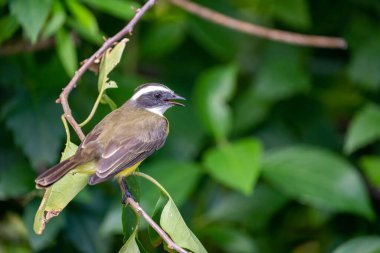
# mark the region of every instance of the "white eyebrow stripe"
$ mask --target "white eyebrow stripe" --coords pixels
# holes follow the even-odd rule
[[[132,96],[131,100],[136,100],[138,98],[142,95],[146,93],[148,93],[154,91],[162,91],[173,92],[169,89],[161,86],[148,86],[143,88],[137,92]]]

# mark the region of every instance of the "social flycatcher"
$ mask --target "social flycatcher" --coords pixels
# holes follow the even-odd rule
[[[92,185],[102,182],[112,177],[121,178],[126,176],[135,170],[142,161],[164,145],[167,136],[169,131],[169,121],[162,115],[166,110],[175,105],[184,106],[174,100],[185,98],[177,95],[167,87],[161,84],[153,83],[148,83],[140,86],[136,89],[133,96],[124,105],[110,113],[92,129],[82,142],[73,156],[52,167],[52,168],[42,173],[35,181],[38,187],[48,187],[61,178],[67,173],[80,165],[90,162],[95,162],[96,168],[89,179],[89,184]]]

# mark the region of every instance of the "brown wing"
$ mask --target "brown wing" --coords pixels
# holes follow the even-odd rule
[[[121,138],[114,138],[107,144],[97,162],[97,169],[96,174],[91,177],[89,183],[92,184],[96,184],[106,180],[111,177],[117,174],[123,170],[132,166],[137,163],[142,161],[164,145],[167,135],[167,121],[163,118],[158,120],[157,120],[140,125],[140,129],[139,134],[129,135],[124,136]],[[140,131],[145,128],[146,131]],[[128,129],[123,130],[128,132]]]

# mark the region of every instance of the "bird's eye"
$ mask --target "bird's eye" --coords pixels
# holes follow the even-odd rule
[[[156,99],[160,99],[162,97],[161,93],[157,92],[158,93],[154,93],[154,98]]]

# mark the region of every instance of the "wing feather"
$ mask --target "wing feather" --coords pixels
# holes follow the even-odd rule
[[[103,151],[97,163],[97,169],[96,173],[90,181],[90,184],[95,184],[106,180],[111,177],[143,160],[149,156],[164,145],[167,135],[167,121],[164,119],[158,122],[157,122],[153,129],[150,130],[140,136],[128,136],[122,139],[114,140],[110,141]]]

